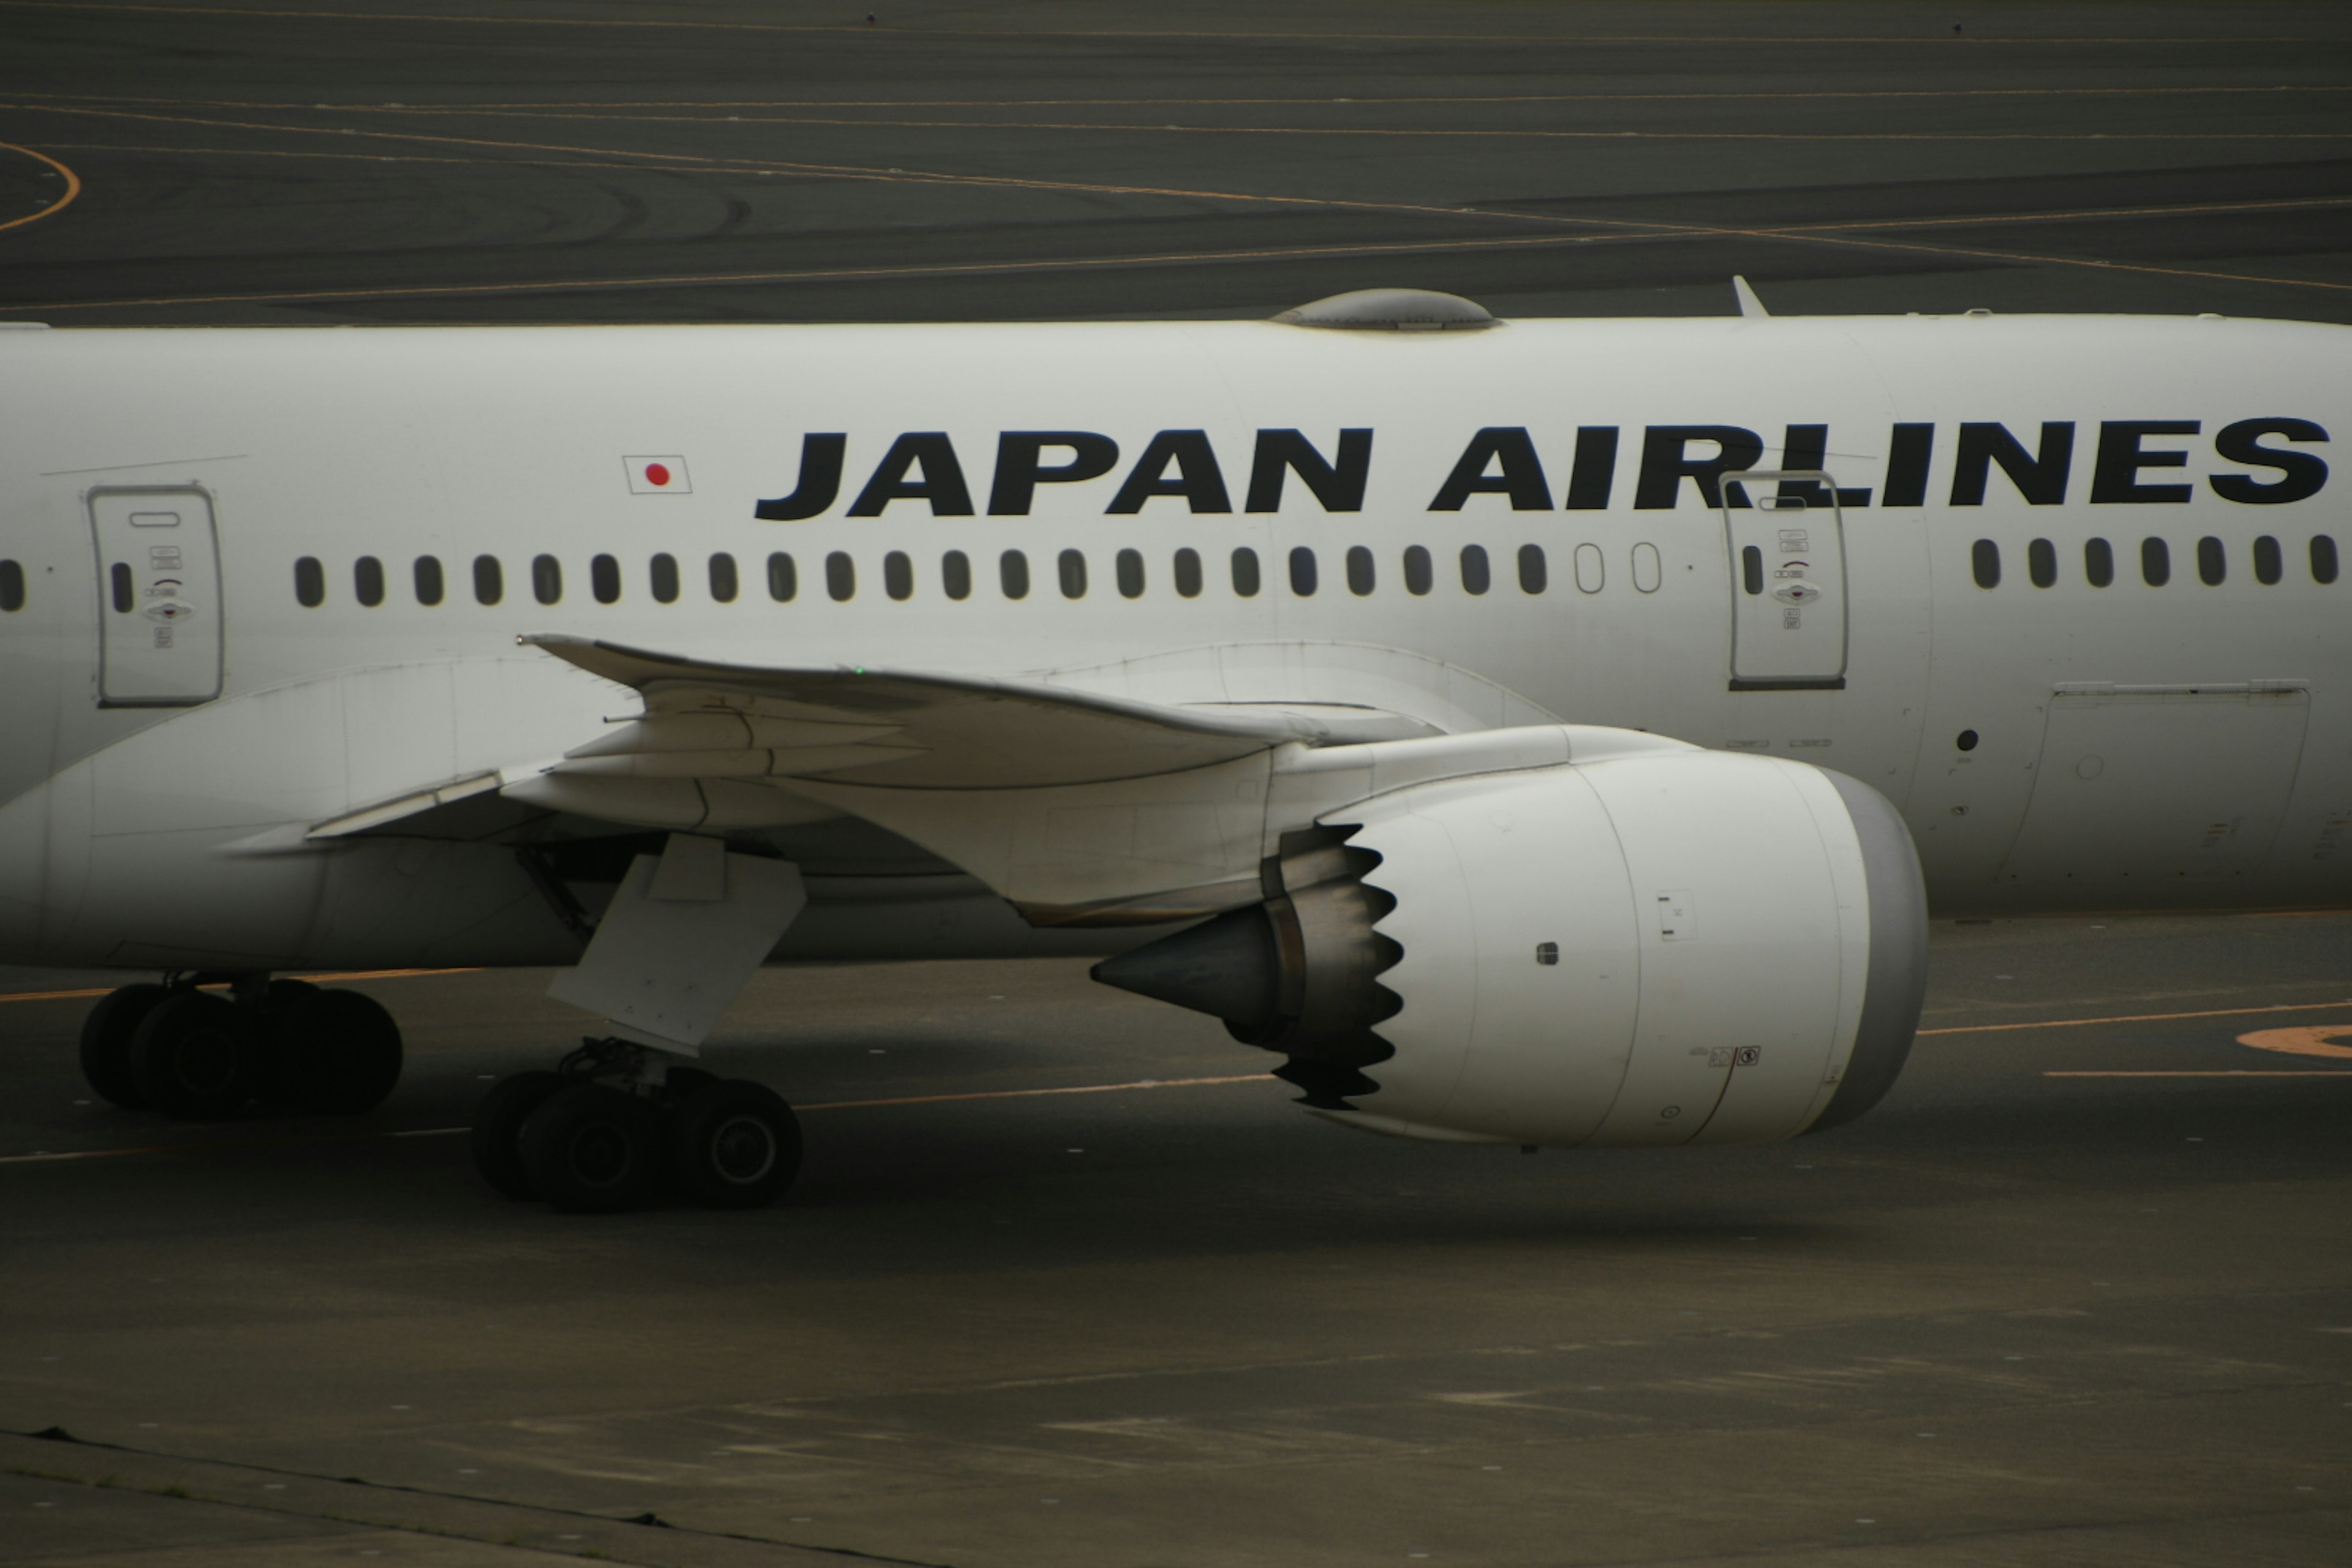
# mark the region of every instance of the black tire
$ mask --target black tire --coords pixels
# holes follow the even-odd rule
[[[231,1002],[199,991],[184,989],[154,1004],[132,1035],[129,1054],[130,1071],[137,1090],[149,1107],[171,1118],[211,1121],[233,1114],[248,1100],[261,1052],[247,1018]]]
[[[803,1154],[802,1133],[789,1104],[764,1086],[745,1080],[725,1080],[704,1086],[688,1096],[678,1108],[672,1127],[672,1170],[681,1195],[706,1207],[734,1209],[763,1207],[775,1202],[796,1178]]]
[[[145,1109],[146,1101],[138,1089],[130,1068],[131,1042],[138,1027],[149,1011],[171,994],[169,987],[153,984],[139,984],[118,988],[99,1000],[85,1018],[79,1043],[79,1065],[89,1087],[100,1097],[119,1107],[130,1110]]]
[[[470,1142],[477,1171],[490,1186],[508,1197],[527,1202],[540,1197],[523,1165],[520,1146],[520,1131],[527,1119],[564,1084],[561,1076],[553,1071],[533,1070],[510,1076],[495,1084],[481,1101],[473,1121]]]
[[[647,1194],[658,1174],[663,1147],[661,1114],[651,1103],[599,1084],[573,1083],[562,1087],[523,1121],[518,1144],[525,1175],[539,1196],[561,1211],[574,1213],[607,1213],[628,1207]]]
[[[401,1075],[404,1055],[400,1032],[389,1013],[372,998],[355,991],[314,989],[294,997],[275,1020],[271,1032],[285,1101],[312,1114],[350,1115],[372,1110],[391,1094]]]
[[[276,1109],[290,1108],[296,1103],[293,1068],[298,1042],[288,1026],[290,1015],[306,998],[317,994],[320,987],[306,982],[284,978],[269,981],[263,1005],[260,1030],[263,1047],[253,1087],[255,1098],[261,1105]]]

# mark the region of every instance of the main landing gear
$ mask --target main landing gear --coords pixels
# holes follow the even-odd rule
[[[176,1120],[224,1119],[253,1101],[317,1114],[357,1114],[381,1104],[398,1081],[404,1059],[400,1033],[389,1013],[365,994],[264,975],[194,973],[117,989],[100,1000],[84,1022],[79,1058],[85,1078],[97,1095],[123,1109],[150,1109]],[[198,988],[225,981],[231,985],[227,996]]]
[[[504,1079],[485,1096],[472,1129],[472,1148],[477,1168],[489,1184],[510,1198],[543,1200],[567,1213],[619,1211],[664,1188],[704,1207],[744,1209],[765,1206],[781,1196],[797,1173],[802,1155],[802,1134],[789,1105],[767,1088],[747,1080],[726,1080],[696,1068],[665,1064],[660,1054],[623,1041],[588,1039],[553,1071],[529,1071]]]

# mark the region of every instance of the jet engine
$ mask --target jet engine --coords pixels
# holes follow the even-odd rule
[[[1261,869],[1265,898],[1096,966],[1097,980],[1223,1017],[1236,1037],[1286,1056],[1279,1072],[1318,1113],[1373,1131],[1444,1140],[1549,1144],[1645,1145],[1778,1140],[1853,1119],[1879,1100],[1900,1071],[1916,1025],[1925,987],[1926,909],[1918,860],[1906,826],[1884,796],[1849,776],[1780,759],[1688,748],[1418,784],[1325,814],[1317,827],[1286,836]]]

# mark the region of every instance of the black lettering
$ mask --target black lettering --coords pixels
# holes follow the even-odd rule
[[[1892,427],[1885,479],[1881,504],[1885,507],[1917,507],[1924,504],[1934,444],[1935,426],[1927,423],[1898,423]]]
[[[1001,434],[988,510],[991,516],[1028,515],[1036,484],[1042,483],[1073,483],[1096,479],[1108,472],[1118,460],[1118,447],[1113,439],[1097,433],[1073,432],[1005,432]],[[1072,455],[1068,462],[1054,465],[1040,464],[1044,448],[1050,447],[1067,448]]]
[[[1579,426],[1564,510],[1606,510],[1611,497],[1620,435],[1618,426]]]
[[[1469,495],[1482,493],[1507,494],[1514,510],[1550,510],[1552,504],[1548,482],[1528,431],[1523,427],[1486,427],[1475,433],[1427,510],[1459,511]],[[1491,477],[1485,472],[1491,464],[1500,470]]]
[[[847,513],[856,517],[878,517],[889,502],[901,500],[927,500],[934,516],[971,516],[973,510],[964,476],[948,435],[939,432],[905,433],[897,438]],[[923,477],[919,481],[908,479],[909,471],[919,465]]]
[[[2294,442],[2326,442],[2329,438],[2325,429],[2309,420],[2284,417],[2242,420],[2223,427],[2215,437],[2216,452],[2225,461],[2281,470],[2281,479],[2265,484],[2242,474],[2210,475],[2208,484],[2223,499],[2244,504],[2280,504],[2301,500],[2317,493],[2327,479],[2327,464],[2315,454],[2285,450],[2262,446],[2263,437],[2277,437]]]
[[[1828,426],[1824,425],[1786,426],[1780,467],[1790,470],[1824,470],[1826,466]],[[1815,480],[1782,479],[1777,492],[1781,499],[1801,500],[1809,507],[1827,507],[1833,501],[1827,487]],[[1868,507],[1873,493],[1870,488],[1837,487],[1833,502],[1843,508]]]
[[[838,493],[846,444],[846,434],[804,434],[797,487],[788,497],[757,501],[754,518],[765,521],[799,521],[817,516],[832,505]]]
[[[1368,428],[1347,428],[1339,431],[1337,462],[1327,462],[1306,437],[1297,429],[1260,429],[1257,434],[1245,503],[1246,512],[1278,511],[1286,471],[1296,471],[1327,512],[1360,512],[1367,483],[1373,431]]]
[[[2137,478],[2140,468],[2186,467],[2186,451],[2143,452],[2140,442],[2148,436],[2194,436],[2201,429],[2198,421],[2105,421],[2101,426],[2089,500],[2094,504],[2175,502],[2187,503],[2193,494],[2190,484],[2141,484]]]
[[[1721,481],[1723,474],[1752,468],[1763,453],[1762,440],[1753,432],[1740,427],[1707,426],[1647,426],[1634,503],[1637,510],[1669,510],[1676,506],[1681,480],[1686,477],[1696,481],[1707,506],[1723,506]],[[1718,451],[1711,458],[1692,460],[1685,456],[1687,445],[1696,439],[1715,443]]]
[[[1222,473],[1204,430],[1173,430],[1156,433],[1139,458],[1108,510],[1110,514],[1139,513],[1147,500],[1162,496],[1182,497],[1193,513],[1229,513],[1232,510]],[[1178,473],[1169,478],[1166,471],[1172,460]]]
[[[1963,423],[1959,428],[1950,502],[1954,507],[1983,505],[1990,465],[1997,463],[2028,502],[2038,506],[2064,504],[2075,428],[2072,421],[2042,423],[2038,454],[2029,454],[2003,425],[1996,423]]]

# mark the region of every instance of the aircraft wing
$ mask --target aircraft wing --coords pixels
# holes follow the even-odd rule
[[[645,713],[572,750],[550,771],[570,777],[825,780],[901,788],[989,789],[1052,786],[1170,773],[1226,762],[1287,742],[1319,744],[1359,738],[1349,715],[1266,704],[1172,705],[1004,678],[837,666],[756,667],[715,663],[568,636],[541,635],[520,640],[642,694]]]

